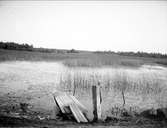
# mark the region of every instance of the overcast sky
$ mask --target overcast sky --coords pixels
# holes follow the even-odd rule
[[[20,43],[27,43],[32,44],[36,47],[58,48],[63,49],[68,49],[97,50],[127,51],[135,51],[158,52],[167,53],[167,1],[97,1],[77,1],[62,1],[64,2],[56,1],[0,1],[0,41],[12,41]]]

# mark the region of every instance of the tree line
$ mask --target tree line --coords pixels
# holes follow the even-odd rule
[[[33,49],[33,45],[30,45],[26,43],[24,44],[20,44],[13,42],[0,42],[0,49],[4,49],[13,50],[21,50],[32,51]]]
[[[30,45],[26,43],[20,44],[13,42],[2,42],[1,40],[0,45],[0,49],[15,50],[31,51],[36,52],[52,53],[77,53],[80,51],[73,49],[69,50],[57,49],[45,48],[41,48],[43,47],[37,48],[33,47],[33,45]]]
[[[112,54],[116,54],[124,56],[130,56],[141,57],[145,57],[160,58],[167,58],[167,54],[158,53],[154,53],[140,52],[141,51],[135,52],[122,52],[118,51],[120,52],[108,51],[98,51],[94,52],[97,53]]]
[[[167,58],[167,54],[157,53],[153,53],[141,52],[137,51],[139,52],[118,52],[119,55],[132,56],[142,57],[146,57],[159,58]]]
[[[42,52],[51,53],[55,52],[56,53],[78,53],[79,51],[74,49],[68,50],[53,49],[43,48],[34,48],[33,45],[30,45],[26,43],[20,44],[13,42],[2,42],[1,40],[0,45],[0,49],[15,50],[33,51]],[[128,56],[143,57],[161,58],[167,58],[167,54],[158,53],[154,53],[140,52],[141,51],[135,52],[122,52],[118,51],[120,52],[108,51],[96,51],[93,53],[99,53],[112,54],[116,54],[124,56]]]

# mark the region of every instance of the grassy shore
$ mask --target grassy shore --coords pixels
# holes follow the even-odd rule
[[[130,67],[140,67],[141,65],[148,64],[154,64],[167,65],[167,58],[162,58],[164,59],[159,58],[137,57],[127,56],[123,56],[116,54],[106,54],[89,52],[69,53],[54,53],[56,52],[51,53],[39,52],[26,51],[8,50],[0,49],[0,60],[1,62],[6,61],[62,61],[65,66],[72,67],[95,67],[110,66],[117,67],[121,66]]]

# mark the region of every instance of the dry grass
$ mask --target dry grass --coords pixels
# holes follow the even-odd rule
[[[91,58],[78,59],[80,58],[76,59],[67,59],[63,61],[63,63],[65,66],[72,67],[89,67],[93,68],[98,67],[103,67],[107,66],[118,67],[122,66],[125,67],[131,67],[131,68],[135,67],[139,67],[144,64],[142,61],[142,60],[133,59],[121,58],[117,57],[119,58],[112,57],[114,58],[111,58],[106,56],[102,56],[98,58],[93,58],[89,57]]]
[[[134,74],[130,72],[122,70],[118,71],[114,69],[112,73],[102,73],[95,70],[93,71],[81,71],[73,69],[70,70],[65,72],[62,76],[60,80],[59,89],[74,94],[75,96],[84,98],[84,96],[89,98],[90,101],[91,97],[91,86],[93,85],[97,85],[99,81],[100,82],[102,87],[102,92],[104,101],[108,104],[113,101],[112,106],[109,107],[111,107],[117,104],[118,103],[122,108],[122,106],[129,107],[134,107],[133,104],[135,104],[139,107],[141,108],[148,107],[153,107],[157,108],[162,106],[167,107],[165,90],[167,89],[166,85],[163,80],[159,79],[159,76],[154,73],[144,73]],[[136,97],[138,97],[142,100],[139,102]],[[142,102],[143,106],[139,106]],[[114,99],[115,101],[117,103],[114,103]],[[105,110],[109,109],[111,108],[105,108],[107,109]],[[148,103],[149,105],[146,104]]]
[[[55,53],[50,53],[31,51],[26,51],[8,50],[0,49],[0,62],[9,61],[62,61],[65,66],[72,67],[92,67],[90,68],[99,67],[109,66],[116,67],[121,67],[119,66],[128,67],[139,67],[143,65],[144,64],[158,64],[165,65],[165,67],[167,63],[167,59],[166,58],[160,59],[162,58],[156,58],[140,57],[126,56],[122,56],[117,54],[111,53],[113,54],[97,54],[92,52],[88,52],[70,53],[61,52]]]

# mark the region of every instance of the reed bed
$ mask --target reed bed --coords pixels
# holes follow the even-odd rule
[[[167,89],[166,81],[163,80],[159,78],[159,77],[156,73],[150,72],[145,72],[133,70],[121,69],[99,69],[101,70],[97,69],[92,70],[91,68],[84,69],[86,68],[81,69],[69,68],[69,70],[67,70],[63,73],[61,74],[60,81],[58,88],[62,90],[70,93],[76,96],[81,97],[87,96],[91,97],[91,86],[94,85],[98,85],[99,82],[100,84],[104,100],[107,99],[106,102],[111,102],[115,96],[121,98],[119,99],[121,103],[120,104],[128,106],[128,98],[131,97],[139,97],[142,99],[141,102],[152,102],[152,107],[162,107],[167,106],[167,102],[166,104],[167,99],[165,98],[167,93],[165,93]],[[134,99],[134,103],[139,101],[135,101],[135,98]],[[153,101],[146,101],[148,100],[152,99],[151,100]],[[113,96],[114,94],[114,97],[110,97]]]
[[[136,68],[141,66],[145,63],[141,60],[137,59],[132,59],[117,57],[112,57],[111,59],[111,56],[95,56],[93,57],[94,56],[87,58],[68,59],[64,60],[63,63],[66,66],[74,68],[75,67],[89,67],[93,68],[100,67],[108,66],[117,67],[123,66],[124,67],[134,67]]]

